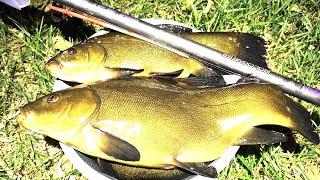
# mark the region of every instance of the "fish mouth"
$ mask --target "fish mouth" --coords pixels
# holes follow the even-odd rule
[[[47,69],[51,72],[54,72],[59,70],[63,68],[63,65],[58,61],[54,59],[50,59],[45,65],[46,69]]]
[[[16,119],[19,124],[21,124],[21,123],[25,118],[26,120],[26,110],[27,112],[26,108],[22,107],[20,107],[19,110],[20,111]]]
[[[29,109],[26,107],[20,107],[20,112],[16,119],[17,119],[17,122],[22,125],[22,123],[23,125],[25,121],[28,120],[32,119],[32,115],[30,113]]]
[[[46,131],[45,130],[37,128],[37,127],[34,122],[35,118],[34,114],[30,111],[28,107],[22,106],[24,107],[20,107],[20,112],[17,117],[16,119],[20,126],[21,126],[28,129],[32,130],[41,134],[42,134]]]

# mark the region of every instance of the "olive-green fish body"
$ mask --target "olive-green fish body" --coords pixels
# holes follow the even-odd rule
[[[107,57],[104,66],[112,68],[117,68],[142,69],[145,70],[133,76],[149,76],[158,72],[165,73],[169,73],[184,70],[177,77],[188,77],[190,74],[197,75],[201,73],[205,74],[210,72],[210,70],[195,60],[186,58],[162,48],[153,45],[132,37],[115,33],[111,33],[96,39],[88,40],[88,43],[94,43],[101,42],[100,45],[104,47],[106,50]],[[236,36],[229,35],[228,42],[222,36],[218,36],[218,33],[188,33],[186,34],[182,34],[183,37],[206,45],[213,48],[224,47],[223,52],[237,56],[239,52],[234,46],[238,40]]]
[[[102,159],[98,159],[98,163],[99,171],[101,172],[117,179],[148,180],[172,180],[183,179],[193,175],[192,173],[177,168],[173,169],[161,169],[149,168],[130,166],[122,164],[120,164],[108,161]]]
[[[38,100],[22,109],[21,124],[28,128],[40,132],[72,146],[84,153],[112,161],[134,166],[161,168],[181,167],[187,170],[190,163],[199,163],[211,161],[220,157],[221,153],[228,147],[234,144],[244,135],[253,128],[260,125],[279,125],[296,130],[313,142],[319,143],[319,138],[317,134],[313,133],[311,124],[308,118],[308,113],[299,106],[293,105],[277,86],[266,84],[241,84],[228,87],[200,89],[184,89],[173,86],[168,86],[151,79],[121,79],[88,86],[82,86],[58,92]]]
[[[192,75],[197,76],[215,76],[217,72],[211,69],[191,58],[186,58],[157,46],[127,35],[112,32],[107,34],[89,39],[82,43],[76,45],[59,54],[47,62],[46,66],[52,75],[63,80],[72,81],[83,83],[93,82],[128,76],[172,76],[182,78]],[[265,67],[266,65],[263,56],[265,53],[264,41],[260,38],[244,33],[184,33],[180,36],[200,43],[228,54]]]

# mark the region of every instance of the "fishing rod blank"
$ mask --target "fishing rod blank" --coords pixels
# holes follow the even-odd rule
[[[319,106],[320,104],[320,90],[308,86],[270,71],[270,70],[260,67],[240,59],[221,52],[193,41],[182,38],[172,33],[160,29],[150,24],[118,11],[88,0],[55,0],[68,6],[101,19],[114,25],[144,37],[156,44],[166,47],[170,50],[174,49],[174,52],[181,52],[178,54],[185,54],[194,58],[207,65],[215,68],[218,67],[231,71],[246,77],[254,77],[264,82],[271,83],[279,86],[284,92]]]

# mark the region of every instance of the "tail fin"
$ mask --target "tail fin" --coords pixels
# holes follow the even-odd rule
[[[315,144],[319,144],[320,143],[320,139],[318,134],[313,131],[313,129],[312,124],[310,120],[310,116],[307,110],[299,104],[288,98],[288,106],[289,110],[291,113],[292,119],[296,119],[295,124],[296,122],[296,126],[292,128],[301,134],[307,139],[311,142]]]
[[[287,97],[281,90],[278,86],[270,84],[251,83],[249,84],[239,84],[231,86],[215,92],[217,97],[222,94],[224,89],[228,91],[228,95],[223,101],[224,104],[231,104],[232,101],[237,105],[236,111],[240,112],[244,112],[251,116],[249,123],[245,121],[247,126],[273,125],[277,125],[289,128],[298,132],[302,135],[308,140],[315,144],[320,144],[319,134],[315,133],[310,118],[308,111],[300,105],[295,102]]]
[[[194,33],[184,34],[183,37],[195,41],[222,52],[232,56],[236,57],[253,64],[264,68],[268,68],[265,58],[266,52],[265,41],[261,38],[251,34],[246,33],[230,32],[208,32],[204,33]],[[221,70],[223,74],[235,74],[231,72],[217,67],[212,65],[213,64],[208,64],[209,67],[219,71]]]
[[[318,134],[314,132],[314,128],[313,128],[310,116],[308,112],[304,107],[299,104],[295,102],[284,94],[278,86],[273,85],[269,85],[265,87],[264,92],[264,96],[272,102],[273,103],[269,104],[273,106],[273,110],[283,117],[279,117],[279,119],[273,119],[276,123],[273,124],[278,125],[282,125],[298,132],[306,138],[306,139],[315,144],[319,144],[320,142],[319,136]]]
[[[266,45],[265,41],[261,38],[250,34],[244,33],[236,33],[237,40],[239,44],[239,53],[238,57],[246,61],[264,68],[268,68],[266,61],[264,56],[266,55],[266,50],[265,45]]]

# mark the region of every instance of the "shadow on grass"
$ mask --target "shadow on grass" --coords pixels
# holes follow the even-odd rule
[[[296,143],[296,142],[293,137],[292,139],[290,139],[286,142],[279,144],[281,143],[277,143],[272,145],[265,145],[263,149],[263,150],[268,151],[270,148],[279,146],[286,152],[297,153],[302,151],[303,147]],[[246,157],[251,156],[249,155],[254,155],[258,158],[257,159],[261,158],[261,149],[260,145],[249,145],[245,146],[241,146],[238,152],[238,154],[243,156]]]
[[[0,5],[0,18],[4,23],[13,27],[17,27],[20,26],[26,29],[30,33],[34,33],[39,27],[42,23],[48,25],[52,25],[60,30],[62,35],[67,38],[70,37],[74,39],[83,40],[90,36],[94,33],[94,29],[84,24],[82,20],[75,18],[67,18],[60,14],[53,12],[49,12],[47,13],[43,11],[33,7],[26,7],[21,10],[17,10],[13,8],[4,5]],[[43,18],[43,23],[42,21]]]
[[[62,149],[61,148],[59,144],[59,141],[56,140],[50,137],[46,136],[45,135],[44,141],[45,139],[46,143],[57,148],[58,148]]]

